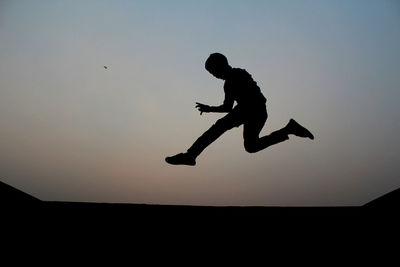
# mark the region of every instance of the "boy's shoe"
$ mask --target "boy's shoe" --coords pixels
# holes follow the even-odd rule
[[[178,154],[170,157],[166,157],[165,160],[168,163],[174,165],[184,165],[195,166],[196,164],[195,158],[194,158],[187,153],[180,153]]]
[[[289,134],[293,134],[297,136],[307,138],[307,137],[313,140],[314,138],[313,134],[308,130],[302,126],[293,119],[290,119],[289,123],[287,124],[286,129],[287,130]]]

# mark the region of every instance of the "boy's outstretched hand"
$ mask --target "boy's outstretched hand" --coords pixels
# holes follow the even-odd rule
[[[196,106],[195,107],[200,111],[200,115],[202,115],[203,112],[210,112],[210,106],[196,102]]]

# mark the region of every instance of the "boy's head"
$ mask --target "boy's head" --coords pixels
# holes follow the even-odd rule
[[[217,78],[221,79],[225,79],[227,75],[231,68],[226,57],[223,55],[219,53],[212,53],[208,58],[205,63],[205,67],[207,71],[208,71]]]

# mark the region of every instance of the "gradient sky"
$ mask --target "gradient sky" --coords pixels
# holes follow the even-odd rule
[[[400,140],[400,5],[399,1],[316,1],[172,1],[82,1],[18,1],[0,1],[0,180],[45,200],[208,205],[284,205],[308,206],[329,205],[360,205],[400,186]],[[185,151],[200,134],[211,126],[222,114],[200,114],[194,107],[196,101],[217,106],[223,102],[223,81],[214,78],[204,68],[205,59],[213,52],[221,52],[227,56],[232,66],[245,68],[258,83],[267,99],[269,118],[261,134],[267,134],[285,125],[291,117],[309,128],[317,138],[313,141],[294,137],[287,141],[255,154],[247,154],[243,148],[242,127],[226,133],[200,156],[195,167],[166,165],[164,157]]]

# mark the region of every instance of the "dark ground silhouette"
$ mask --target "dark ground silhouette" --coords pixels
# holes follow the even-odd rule
[[[17,251],[29,240],[36,246],[29,246],[29,252],[34,248],[40,249],[43,254],[48,253],[38,241],[44,241],[47,246],[59,252],[61,247],[66,247],[62,251],[69,254],[72,248],[79,246],[85,251],[89,248],[101,246],[122,247],[132,252],[132,245],[146,246],[146,250],[154,251],[155,246],[165,249],[177,247],[193,251],[193,245],[201,246],[203,251],[213,246],[219,253],[226,245],[236,247],[240,244],[247,247],[251,244],[257,247],[262,247],[267,244],[287,252],[287,246],[303,246],[309,242],[316,244],[337,244],[331,240],[342,242],[341,247],[349,245],[350,252],[353,248],[350,240],[355,239],[372,241],[390,235],[396,231],[400,222],[397,216],[398,209],[380,207],[369,208],[364,206],[356,207],[227,207],[202,206],[127,204],[42,201],[18,191],[18,196],[6,193],[15,190],[2,184],[0,194],[11,198],[3,197],[0,206],[0,222],[3,244],[9,247],[13,242],[18,244]],[[29,200],[22,203],[19,199]],[[173,251],[180,254],[181,250]],[[99,256],[97,252],[93,255]]]
[[[203,151],[208,146],[220,137],[222,134],[231,129],[243,125],[243,131],[244,147],[247,152],[251,153],[255,153],[275,144],[288,140],[290,135],[295,135],[300,137],[314,139],[313,134],[293,119],[290,120],[286,126],[266,136],[258,137],[267,120],[268,116],[266,106],[267,99],[265,98],[257,84],[246,70],[238,68],[234,68],[229,65],[226,57],[219,53],[214,53],[210,55],[205,64],[205,68],[214,76],[225,81],[224,86],[225,98],[223,104],[219,106],[210,106],[200,103],[196,103],[196,107],[200,111],[200,115],[211,112],[218,113],[229,113],[220,119],[195,141],[193,145],[184,153],[180,153],[165,159],[167,163],[175,165],[187,165],[192,166],[196,165],[196,159]],[[237,103],[234,107],[235,102]]]
[[[142,224],[162,222],[182,225],[187,222],[212,224],[217,223],[237,223],[243,221],[258,223],[290,223],[290,219],[300,219],[306,222],[326,222],[339,218],[343,219],[342,223],[350,222],[349,219],[355,219],[361,216],[371,217],[377,214],[389,216],[400,207],[400,189],[369,202],[362,206],[314,207],[234,206],[206,206],[172,205],[127,204],[109,203],[70,202],[54,201],[43,201],[36,198],[4,183],[0,182],[0,193],[2,210],[37,216],[42,216],[56,220],[71,220],[75,223],[100,220],[99,221],[115,220],[126,223]]]
[[[383,206],[365,207],[229,207],[126,204],[42,201],[3,183],[0,183],[0,228],[2,232],[3,256],[10,250],[18,255],[26,260],[28,254],[40,258],[61,255],[57,260],[79,256],[75,262],[81,262],[81,254],[90,257],[91,264],[96,259],[103,261],[105,257],[117,249],[116,257],[112,257],[113,262],[124,253],[128,256],[127,260],[134,262],[141,253],[146,252],[146,261],[158,258],[166,251],[181,258],[186,253],[191,252],[195,253],[194,258],[206,256],[211,251],[233,260],[237,259],[236,253],[243,253],[243,249],[256,250],[264,258],[273,249],[288,256],[293,248],[296,252],[303,247],[306,257],[313,253],[320,263],[320,254],[317,249],[324,251],[329,259],[341,251],[347,251],[352,254],[360,245],[365,244],[369,247],[374,244],[381,246],[385,244],[394,244],[393,235],[397,232],[399,221],[397,217],[398,209],[387,209]],[[392,205],[385,201],[391,208],[399,204]],[[229,253],[221,254],[226,249]],[[389,197],[394,201],[397,197]],[[393,194],[398,195],[399,189]]]

